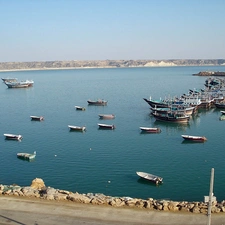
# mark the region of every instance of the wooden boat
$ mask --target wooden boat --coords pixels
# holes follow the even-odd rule
[[[162,100],[153,100],[149,99],[149,100],[145,98],[143,98],[145,102],[146,101],[152,108],[168,108],[169,107],[169,103]]]
[[[114,119],[115,117],[115,115],[113,114],[99,114],[99,118],[102,119]]]
[[[23,81],[19,81],[11,82],[12,81],[8,82],[6,81],[4,82],[8,87],[9,88],[25,88],[33,86],[33,83],[35,83],[31,80],[27,80]]]
[[[181,135],[185,140],[192,141],[202,142],[207,141],[207,138],[203,136],[195,136],[185,135]]]
[[[150,133],[160,133],[161,131],[161,129],[159,128],[143,127],[140,127],[141,131],[141,132]]]
[[[190,116],[185,114],[186,113],[172,112],[174,111],[166,113],[165,114],[154,112],[152,114],[158,122],[159,121],[167,122],[180,123],[188,123],[190,119]]]
[[[89,100],[87,101],[89,105],[95,105],[100,106],[107,105],[107,101],[102,99],[99,99],[95,101]]]
[[[217,102],[219,103],[214,103],[216,108],[218,108],[225,109],[225,102]]]
[[[41,121],[45,119],[44,118],[43,116],[30,116],[31,120],[37,121]]]
[[[75,106],[76,110],[79,110],[84,111],[87,110],[83,107],[79,106]]]
[[[27,153],[17,153],[17,157],[23,159],[27,160],[31,160],[35,158],[36,156],[36,150],[33,154]]]
[[[156,183],[154,184],[158,184],[162,183],[163,179],[164,178],[155,175],[143,172],[136,172],[138,176],[142,178],[150,181]]]
[[[69,127],[71,131],[85,131],[86,129],[86,127],[84,126],[76,126],[68,125],[68,127]]]
[[[167,112],[171,111],[179,113],[185,113],[187,115],[192,115],[194,113],[195,109],[195,107],[191,107],[190,105],[190,107],[186,105],[178,105],[174,104],[169,107],[159,108],[160,107],[151,108],[152,112],[154,112],[164,114],[169,113]]]
[[[10,134],[4,134],[5,138],[5,139],[14,140],[20,140],[18,141],[22,140],[23,136],[22,138],[22,135]]]
[[[112,125],[106,124],[98,124],[100,130],[101,129],[115,129],[115,127],[112,123]]]

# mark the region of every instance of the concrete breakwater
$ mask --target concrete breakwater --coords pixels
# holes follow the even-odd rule
[[[35,178],[32,182],[31,186],[27,186],[23,187],[16,185],[4,185],[0,184],[0,195],[10,196],[33,197],[47,200],[66,201],[70,201],[80,203],[100,205],[108,205],[114,207],[135,207],[150,210],[166,211],[177,212],[177,211],[195,213],[200,213],[207,214],[208,208],[208,203],[200,202],[175,201],[161,200],[154,200],[153,198],[143,199],[134,198],[126,197],[117,197],[107,196],[103,194],[99,193],[93,194],[94,193],[81,194],[77,192],[74,193],[69,191],[56,189],[51,187],[46,187],[43,180],[39,178]],[[213,213],[221,213],[225,212],[225,202],[224,200],[221,202],[213,201],[211,211]]]

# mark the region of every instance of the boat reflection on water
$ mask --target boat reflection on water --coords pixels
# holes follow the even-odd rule
[[[190,124],[189,123],[185,124],[187,123],[172,123],[159,121],[155,121],[154,124],[154,126],[160,127],[160,128],[164,130],[164,128],[167,132],[178,131],[176,130],[185,131],[190,128]]]
[[[206,142],[199,142],[188,140],[184,140],[180,143],[183,144],[203,144]]]

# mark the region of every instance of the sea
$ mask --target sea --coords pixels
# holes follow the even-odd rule
[[[177,201],[204,201],[204,196],[209,196],[211,170],[214,168],[213,192],[218,201],[225,200],[224,190],[225,186],[225,121],[220,121],[220,110],[214,108],[199,110],[197,114],[193,116],[188,124],[174,124],[156,121],[150,113],[150,107],[142,98],[163,99],[181,95],[195,89],[204,89],[204,83],[208,77],[192,76],[201,71],[225,71],[225,66],[190,66],[186,67],[118,68],[82,69],[0,72],[2,79],[7,77],[34,81],[33,87],[27,88],[9,89],[4,83],[0,84],[0,93],[1,111],[0,129],[2,136],[0,140],[0,184],[8,185],[15,184],[22,186],[30,186],[33,179],[42,178],[46,186],[78,193],[101,193],[109,196],[122,197],[163,199]],[[163,184],[157,185],[137,177],[136,171],[146,172],[163,177]],[[183,141],[182,134],[205,136],[208,140],[203,143],[187,143]],[[16,157],[19,152],[33,153],[35,150],[37,154],[35,160],[28,162]],[[143,134],[139,131],[141,126],[152,127],[159,127],[163,132],[155,134]],[[5,140],[4,133],[19,134],[23,136],[22,141]],[[88,99],[92,100],[103,99],[108,101],[107,106],[94,106],[87,103]],[[98,123],[113,124],[117,127],[113,130],[102,130],[98,129]],[[86,132],[70,132],[68,125],[81,126],[86,126]],[[100,120],[98,114],[116,114],[115,120]],[[30,115],[44,116],[44,121],[31,121]],[[77,111],[75,106],[85,107],[86,111]]]

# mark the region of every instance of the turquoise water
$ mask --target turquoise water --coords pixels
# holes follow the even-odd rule
[[[211,168],[215,168],[214,195],[220,200],[224,200],[225,168],[224,158],[225,154],[224,121],[219,121],[220,111],[215,109],[202,110],[190,120],[189,125],[175,125],[156,121],[150,114],[149,105],[142,99],[151,97],[157,99],[167,96],[178,96],[195,88],[204,88],[205,77],[192,76],[192,74],[203,70],[224,71],[224,67],[169,67],[165,68],[134,68],[98,69],[39,71],[2,72],[0,77],[15,77],[22,80],[27,79],[34,79],[34,87],[25,89],[8,89],[4,82],[0,86],[1,116],[0,129],[2,133],[2,140],[0,140],[0,163],[1,167],[0,184],[11,184],[15,183],[22,186],[28,186],[35,177],[42,178],[47,186],[82,193],[102,193],[113,196],[127,196],[141,198],[167,199],[193,201],[203,201],[205,195],[209,194],[209,188]],[[142,180],[136,175],[136,171],[143,171],[158,175],[164,178],[164,184],[157,186]],[[199,135],[208,137],[208,141],[204,143],[184,144],[181,134]],[[140,134],[139,126],[158,126],[163,131],[159,134]],[[21,160],[16,157],[17,152],[37,152],[36,160],[30,162]],[[87,106],[87,99],[93,100],[100,98],[108,100],[108,106]],[[12,133],[24,135],[21,142],[4,140],[3,133]],[[116,130],[99,130],[97,123],[112,123],[116,125]],[[68,125],[86,126],[87,131],[83,133],[69,131]],[[115,120],[99,121],[98,114],[116,114]],[[41,122],[29,120],[31,115],[44,116],[45,120]],[[86,107],[86,111],[76,111],[74,105]]]

